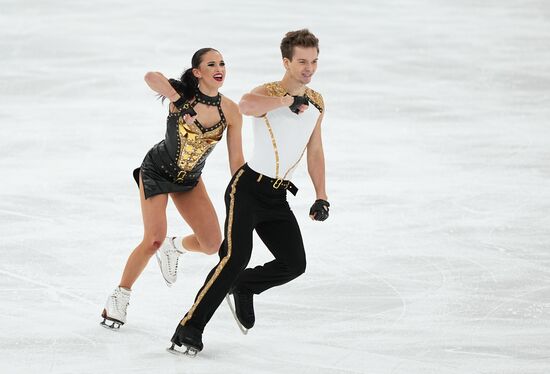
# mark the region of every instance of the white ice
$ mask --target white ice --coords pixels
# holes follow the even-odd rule
[[[541,374],[550,372],[550,5],[547,1],[396,0],[352,1],[120,1],[0,0],[0,373],[196,373]],[[256,297],[257,324],[246,337],[239,332],[226,305],[222,304],[204,333],[205,350],[194,360],[169,355],[165,350],[175,328],[217,257],[196,255],[186,256],[175,288],[167,289],[153,259],[135,286],[127,323],[117,334],[101,328],[99,315],[106,297],[118,283],[127,256],[141,238],[142,228],[137,189],[130,174],[151,146],[164,136],[166,111],[145,84],[142,76],[151,69],[175,77],[189,66],[192,52],[207,45],[221,50],[228,64],[228,76],[222,92],[235,100],[256,85],[282,77],[278,45],[285,31],[308,27],[321,39],[320,67],[310,86],[324,94],[327,110],[323,126],[331,217],[323,223],[309,221],[307,211],[315,197],[303,162],[295,178],[300,194],[289,199],[301,225],[308,256],[308,271],[297,280]],[[220,144],[208,162],[203,178],[223,222],[223,192],[229,179],[225,144]],[[169,234],[184,234],[190,232],[172,205],[168,206]],[[251,265],[271,259],[267,250],[257,241]],[[251,123],[247,118],[243,127],[247,153],[251,148]]]

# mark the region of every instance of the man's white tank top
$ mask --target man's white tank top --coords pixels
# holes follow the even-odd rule
[[[320,115],[324,110],[324,103],[321,95],[307,87],[305,93],[310,104],[305,112],[298,115],[290,111],[288,107],[279,108],[269,112],[262,117],[254,117],[253,122],[254,144],[253,155],[247,164],[254,170],[269,177],[290,180],[295,169],[305,152],[308,143]],[[268,95],[281,97],[287,94],[278,81],[265,84]]]

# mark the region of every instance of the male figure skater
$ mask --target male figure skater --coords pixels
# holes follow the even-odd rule
[[[286,199],[287,190],[295,195],[298,190],[290,180],[293,172],[307,150],[308,171],[316,192],[316,200],[310,210],[310,218],[323,222],[329,216],[329,206],[325,189],[325,169],[321,133],[324,105],[321,95],[306,86],[316,71],[319,51],[318,39],[306,29],[286,33],[281,43],[281,50],[285,72],[281,81],[263,84],[242,97],[239,106],[242,113],[254,117],[254,150],[251,160],[237,171],[232,178],[225,193],[226,212],[225,237],[219,252],[220,261],[210,272],[193,305],[180,322],[171,340],[173,344],[169,351],[175,351],[174,345],[187,347],[185,354],[195,355],[203,349],[202,336],[203,330],[215,311],[228,293],[233,295],[235,306],[235,316],[245,334],[254,324],[253,295],[257,295],[270,288],[284,284],[304,273],[306,265],[305,252],[299,227]],[[251,256],[254,229],[276,259],[263,265],[245,269]]]

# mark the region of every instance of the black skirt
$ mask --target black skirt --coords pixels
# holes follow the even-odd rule
[[[145,199],[160,194],[165,194],[175,192],[183,192],[191,190],[196,186],[201,175],[202,165],[191,172],[186,172],[182,178],[182,170],[178,168],[176,162],[170,157],[163,140],[152,148],[146,155],[140,167],[133,170],[133,176],[139,188],[139,175],[141,174],[143,184]]]

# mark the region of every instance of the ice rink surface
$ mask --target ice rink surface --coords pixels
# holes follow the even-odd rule
[[[547,1],[394,0],[386,1],[217,1],[201,2],[0,0],[0,40],[0,373],[184,373],[547,374],[550,370],[550,7]],[[331,217],[324,223],[310,221],[306,214],[315,197],[303,162],[294,178],[301,192],[289,201],[302,227],[308,258],[306,275],[255,298],[257,324],[246,337],[239,332],[227,307],[223,303],[204,333],[205,350],[195,360],[169,355],[165,350],[179,320],[184,316],[209,269],[217,262],[216,256],[187,255],[182,262],[177,285],[167,289],[153,259],[134,287],[127,324],[118,333],[101,329],[99,315],[107,296],[118,283],[128,254],[141,240],[142,228],[138,192],[130,173],[152,145],[164,137],[166,109],[142,81],[146,71],[160,71],[174,78],[189,66],[193,51],[209,45],[222,51],[229,71],[222,93],[235,100],[256,85],[283,77],[278,46],[285,31],[308,27],[320,38],[319,68],[311,86],[323,94],[327,109],[323,126]],[[229,179],[226,146],[220,143],[208,162],[203,179],[223,222],[223,192]],[[189,230],[170,203],[169,234],[189,234]],[[270,260],[267,250],[257,241],[251,265]],[[244,120],[245,151],[251,150],[251,120]]]

